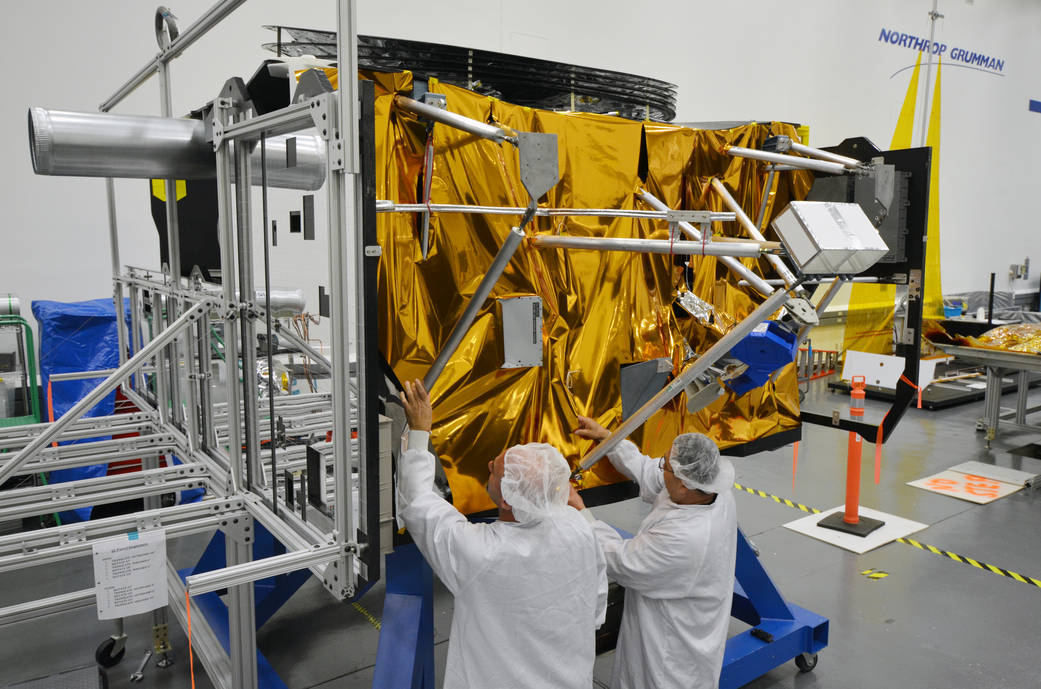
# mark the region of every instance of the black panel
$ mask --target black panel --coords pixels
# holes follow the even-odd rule
[[[217,185],[215,180],[184,180],[186,195],[176,202],[180,243],[181,273],[184,277],[190,276],[193,266],[198,266],[208,281],[219,282],[220,256],[217,205]],[[161,263],[169,264],[167,240],[166,203],[150,193],[152,217],[158,232]]]
[[[286,158],[285,165],[287,169],[290,168],[296,167],[297,163],[297,137],[291,137],[286,139]]]
[[[358,60],[360,68],[381,71],[411,70],[417,79],[435,77],[444,82],[467,88],[517,104],[532,107],[615,114],[632,119],[670,121],[675,117],[676,86],[668,82],[638,75],[468,48],[415,41],[358,35]],[[268,50],[291,56],[309,55],[332,60],[336,59],[335,32],[291,27],[269,27],[292,39],[288,42],[264,44]]]
[[[323,493],[323,484],[325,480],[325,473],[322,461],[321,453],[309,444],[306,448],[307,501],[313,506],[317,508],[324,508]]]
[[[876,157],[881,157],[884,163],[893,165],[899,178],[903,172],[906,180],[906,260],[892,263],[877,263],[863,272],[862,276],[875,277],[884,283],[909,285],[907,306],[906,327],[911,333],[906,343],[898,342],[894,353],[905,360],[904,376],[898,381],[893,403],[883,419],[882,442],[888,438],[917,394],[915,387],[918,382],[918,366],[921,354],[921,337],[925,272],[925,264],[931,159],[931,148],[927,147],[880,152],[867,138],[858,137],[845,140],[837,146],[824,149],[867,162]],[[842,419],[836,427],[854,431],[870,442],[876,442],[878,427],[861,421]],[[804,409],[800,414],[803,422],[834,427],[831,415]]]
[[[303,195],[303,238],[306,240],[315,240],[314,210],[314,195]]]
[[[280,62],[276,60],[265,60],[246,84],[246,89],[258,115],[262,115],[285,107],[290,104],[290,81],[288,76],[275,77],[270,74],[267,65]]]
[[[363,440],[365,444],[366,470],[366,522],[374,528],[368,533],[358,530],[358,543],[367,544],[363,556],[367,569],[367,581],[371,583],[378,578],[380,570],[379,495],[380,479],[379,414],[378,382],[383,380],[382,357],[378,347],[377,278],[380,256],[366,252],[362,259],[362,275],[360,299],[364,329],[364,339],[360,344],[364,353],[364,392],[366,399]],[[361,237],[365,247],[379,247],[377,237],[375,139],[374,105],[375,91],[373,81],[359,80],[358,96],[360,104],[359,135],[359,150],[362,215]]]
[[[671,361],[665,360],[669,367],[659,373],[659,359],[655,360],[625,364],[620,367],[620,378],[622,409],[622,421],[626,420],[665,387],[672,372]]]
[[[331,301],[330,296],[326,291],[324,286],[319,285],[319,296],[318,301],[319,315],[325,317],[330,317],[331,311]]]
[[[801,440],[803,430],[799,427],[758,438],[754,440],[729,447],[720,451],[721,455],[736,457],[745,457],[762,452],[778,449]]]

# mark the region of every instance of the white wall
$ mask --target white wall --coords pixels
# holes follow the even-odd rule
[[[363,0],[358,5],[359,32],[469,46],[639,73],[679,84],[677,121],[780,119],[811,125],[811,144],[828,145],[848,136],[863,135],[888,148],[910,76],[916,53],[878,41],[881,28],[928,36],[930,0],[792,0],[735,0],[724,3],[673,1],[648,6],[617,0],[532,0],[522,3],[469,0],[375,2]],[[25,302],[40,298],[70,300],[109,296],[111,290],[105,199],[102,180],[34,176],[27,151],[26,111],[29,106],[92,111],[157,51],[152,29],[154,4],[133,0],[98,0],[90,3],[52,2],[10,4],[0,31],[5,51],[7,94],[0,105],[0,154],[7,164],[0,172],[0,205],[5,211],[0,252],[0,291],[16,291]],[[1028,0],[941,0],[935,40],[1004,58],[1002,77],[966,68],[944,68],[940,195],[944,292],[986,288],[989,272],[995,271],[1003,288],[1009,265],[1029,256],[1034,263],[1029,281],[1018,281],[1013,287],[1037,289],[1041,257],[1034,235],[1034,209],[1041,169],[1041,114],[1028,112],[1028,99],[1041,99],[1037,65],[1041,64],[1041,3]],[[332,28],[335,24],[334,0],[293,3],[251,0],[172,65],[173,111],[180,114],[211,99],[228,76],[250,76],[266,54],[259,46],[274,35],[260,27],[267,23]],[[145,180],[116,182],[122,263],[155,266],[159,260]],[[275,264],[306,271],[304,281],[316,284],[315,268],[327,266],[321,244],[294,247],[280,241]],[[158,114],[158,93],[153,79],[124,102],[117,112]],[[184,28],[211,6],[215,0],[172,0],[171,5]],[[273,201],[276,216],[298,197],[284,194]]]

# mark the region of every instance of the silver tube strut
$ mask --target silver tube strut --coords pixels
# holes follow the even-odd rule
[[[729,257],[721,257],[720,261],[732,271],[745,280],[755,289],[765,296],[772,294],[775,290],[765,280],[739,261]],[[653,208],[660,211],[666,211],[670,208],[663,202],[642,188],[638,194],[639,198]],[[701,241],[701,233],[688,223],[680,221],[679,228],[696,240]]]
[[[781,307],[788,295],[785,290],[777,290],[749,315],[721,338],[686,369],[624,422],[588,454],[579,464],[575,471],[575,476],[587,470],[606,455],[655,413],[682,391],[692,381],[709,367],[728,354],[732,348],[758,325]]]
[[[431,121],[438,122],[492,141],[498,143],[508,142],[517,144],[516,136],[505,129],[454,113],[398,94],[395,98],[395,105]]]
[[[758,241],[765,241],[765,237],[753,223],[741,207],[718,178],[713,177],[710,183],[712,188],[720,197],[730,210],[734,212],[739,222],[745,229],[749,236]],[[781,258],[774,256],[767,256],[767,259],[785,282],[788,287],[796,282],[795,276]]]
[[[423,382],[426,389],[430,391],[472,324],[478,312],[491,292],[525,235],[521,229],[515,227],[511,231],[468,303],[463,314],[453,329],[447,341],[424,378]]]

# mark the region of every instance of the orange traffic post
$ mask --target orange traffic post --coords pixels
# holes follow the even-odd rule
[[[862,439],[857,432],[848,431],[846,491],[846,500],[843,512],[834,512],[818,522],[819,526],[861,536],[865,536],[882,526],[884,522],[859,515],[859,502],[862,444]],[[858,420],[863,419],[866,381],[864,376],[853,376],[851,382],[851,399],[849,411],[851,419]]]
[[[846,490],[846,497],[843,521],[849,524],[857,524],[859,520],[858,514],[859,510],[859,496],[862,446],[860,437],[856,432],[849,432],[847,465]]]
[[[847,460],[846,500],[843,520],[848,524],[857,524],[859,520],[859,495],[862,451],[862,442],[858,433],[851,431],[849,433]],[[853,376],[851,382],[851,400],[849,412],[852,419],[858,419],[863,418],[866,381],[864,376]]]

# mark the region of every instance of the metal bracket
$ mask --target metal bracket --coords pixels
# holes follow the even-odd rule
[[[214,310],[220,319],[231,321],[240,317],[242,313],[248,306],[246,303],[238,302],[221,302],[215,306]]]
[[[442,109],[447,109],[447,96],[443,94],[428,92],[422,94],[418,100],[423,103]],[[431,126],[435,123],[431,122]]]
[[[292,104],[298,104],[313,98],[316,98],[323,94],[330,93],[334,91],[330,81],[323,70],[315,68],[311,68],[303,72],[298,79],[297,83],[297,87],[292,99]]]
[[[162,521],[157,515],[152,515],[150,516],[139,517],[136,521],[136,527],[139,532],[152,530],[162,528]]]
[[[79,528],[74,528],[67,531],[63,531],[60,535],[60,544],[65,545],[71,543],[86,542],[86,530],[81,527]]]
[[[369,245],[364,247],[364,252],[365,256],[370,257],[378,257],[382,255],[382,250],[381,246],[377,245]]]
[[[233,111],[235,110],[232,98],[220,97],[214,100],[214,107],[211,111],[209,119],[210,125],[210,134],[214,151],[218,150],[223,141],[225,132],[223,120],[218,114],[219,111],[228,110]],[[134,271],[131,271],[132,276]]]
[[[698,224],[712,221],[713,217],[717,213],[710,211],[682,210],[670,209],[666,211],[666,218],[669,223],[674,223],[685,222],[693,224]]]
[[[557,138],[556,134],[520,132],[518,138],[520,171],[523,185],[528,192],[533,204],[537,204],[538,199],[555,186],[559,180]]]
[[[319,134],[327,144],[327,154],[330,167],[333,171],[341,171],[345,169],[344,161],[343,144],[338,126],[338,102],[336,93],[328,93],[317,96],[310,101],[312,119]]]
[[[245,84],[240,77],[235,77],[225,82],[218,97],[214,100],[214,109],[212,113],[212,127],[213,147],[215,151],[222,145],[225,133],[224,125],[221,119],[217,114],[217,110],[227,110],[233,112],[245,112],[251,105]]]
[[[226,538],[231,538],[243,544],[249,544],[253,542],[253,517],[248,515],[230,517],[221,521],[219,528],[224,532]]]
[[[311,116],[315,127],[324,140],[329,140],[331,132],[337,121],[335,114],[335,106],[334,97],[330,94],[322,94],[310,99]]]
[[[908,298],[917,300],[922,298],[922,271],[918,269],[913,269],[909,271],[908,286]]]
[[[168,625],[165,623],[153,625],[153,649],[156,654],[160,654],[167,653],[173,649],[169,640]]]
[[[355,594],[355,590],[354,586],[346,582],[340,582],[340,573],[339,560],[334,560],[325,568],[322,583],[325,588],[336,598],[342,600],[352,598]],[[353,542],[343,544],[344,556],[352,556],[357,554],[358,550],[357,544]]]
[[[785,305],[785,309],[792,318],[802,326],[814,326],[819,324],[819,317],[816,311],[809,302],[805,298],[791,297]]]
[[[51,501],[57,501],[65,499],[70,499],[76,496],[76,488],[63,486],[60,485],[51,490]]]

